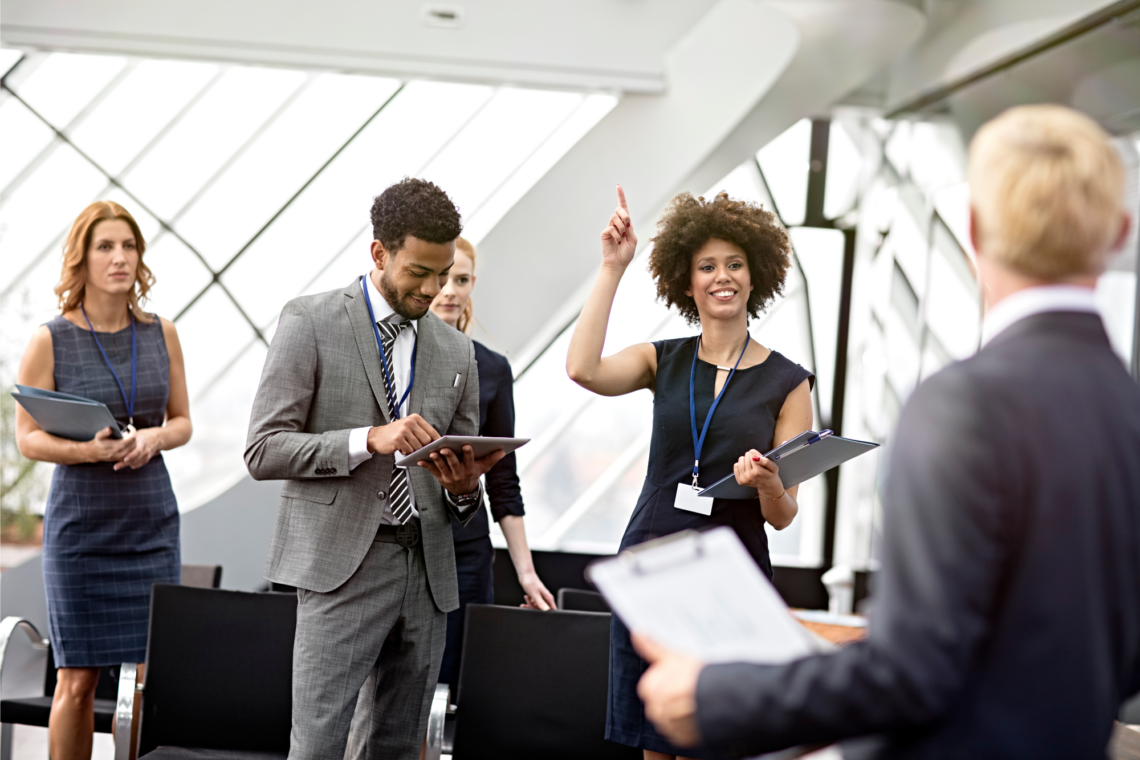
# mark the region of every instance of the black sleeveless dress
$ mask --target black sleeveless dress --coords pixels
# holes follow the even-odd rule
[[[652,435],[647,473],[643,488],[621,543],[621,549],[687,529],[701,530],[723,525],[732,526],[765,575],[772,577],[765,523],[758,499],[737,500],[715,499],[709,517],[673,507],[678,483],[691,482],[694,457],[689,404],[690,373],[698,337],[656,341],[657,366]],[[787,396],[806,379],[815,382],[812,373],[773,350],[764,363],[736,371],[711,421],[702,452],[699,484],[706,487],[732,472],[736,460],[750,448],[765,451],[772,447],[775,424]],[[646,719],[635,686],[647,667],[631,646],[629,632],[615,615],[611,623],[610,668],[606,738],[619,743],[663,753],[693,756],[693,751],[673,748]],[[699,359],[696,366],[694,393],[698,430],[703,424],[714,397],[716,366]]]
[[[48,610],[49,633],[57,667],[95,667],[145,661],[151,588],[154,583],[180,583],[179,511],[161,452],[140,468],[115,471],[113,462],[55,466],[44,522],[43,570]],[[104,402],[117,420],[127,423],[127,410],[117,382],[106,365],[90,332],[59,316],[47,324],[52,336],[56,390]],[[169,394],[169,359],[160,320],[137,324],[138,379],[133,421],[138,429],[163,425]],[[129,395],[131,386],[131,328],[114,333],[99,333],[99,338]]]

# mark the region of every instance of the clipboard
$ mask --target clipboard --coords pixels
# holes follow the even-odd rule
[[[778,593],[756,565],[733,530],[723,526],[704,532],[686,531],[630,548],[616,557],[591,563],[585,574],[600,591],[629,630],[644,633],[668,648],[694,656],[705,662],[748,662],[777,665],[826,648],[794,619]]]
[[[10,395],[27,411],[45,432],[68,440],[91,441],[100,430],[111,427],[111,439],[122,439],[122,428],[104,403],[64,393],[20,385],[16,385],[17,391]]]
[[[797,485],[858,456],[879,447],[879,444],[834,436],[830,430],[818,431],[806,431],[763,455],[777,462],[782,485],[786,489]],[[730,474],[697,493],[700,498],[756,499],[756,489],[738,484],[734,474]]]
[[[519,438],[446,435],[396,461],[394,466],[401,467],[410,467],[420,460],[428,458],[430,454],[444,448],[450,449],[462,459],[462,446],[471,445],[476,460],[499,450],[509,453],[529,442],[530,438]]]

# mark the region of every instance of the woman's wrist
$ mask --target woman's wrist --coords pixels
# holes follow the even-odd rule
[[[783,489],[779,495],[775,496],[767,496],[761,491],[757,488],[759,497],[763,501],[776,501],[780,500],[787,495],[787,490]]]

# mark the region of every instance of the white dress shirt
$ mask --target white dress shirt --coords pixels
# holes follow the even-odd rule
[[[418,333],[418,321],[410,321],[411,329],[403,329],[395,340],[390,361],[395,387],[395,395],[398,402],[408,387],[413,351]],[[367,438],[370,427],[354,428],[350,433],[348,445],[349,451],[348,463],[350,471],[373,456],[367,447]],[[364,285],[368,291],[374,316],[377,322],[386,321],[396,312],[374,285],[371,276],[365,274]],[[387,525],[398,525],[399,521],[393,517],[390,504],[385,509],[380,523]],[[418,518],[418,511],[415,506],[415,494],[409,477],[408,484],[413,517]],[[401,416],[407,415],[410,395],[400,408]],[[376,350],[379,357],[379,346]]]
[[[1095,301],[1095,291],[1090,288],[1066,285],[1050,285],[1027,288],[1016,292],[1003,299],[991,310],[985,316],[982,326],[982,341],[983,346],[1009,327],[1027,317],[1046,312],[1075,312],[1099,314]]]

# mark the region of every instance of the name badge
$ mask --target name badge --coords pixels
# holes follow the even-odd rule
[[[703,498],[698,496],[698,490],[693,488],[689,483],[682,482],[678,484],[675,498],[674,507],[706,516],[711,514],[714,498]]]

